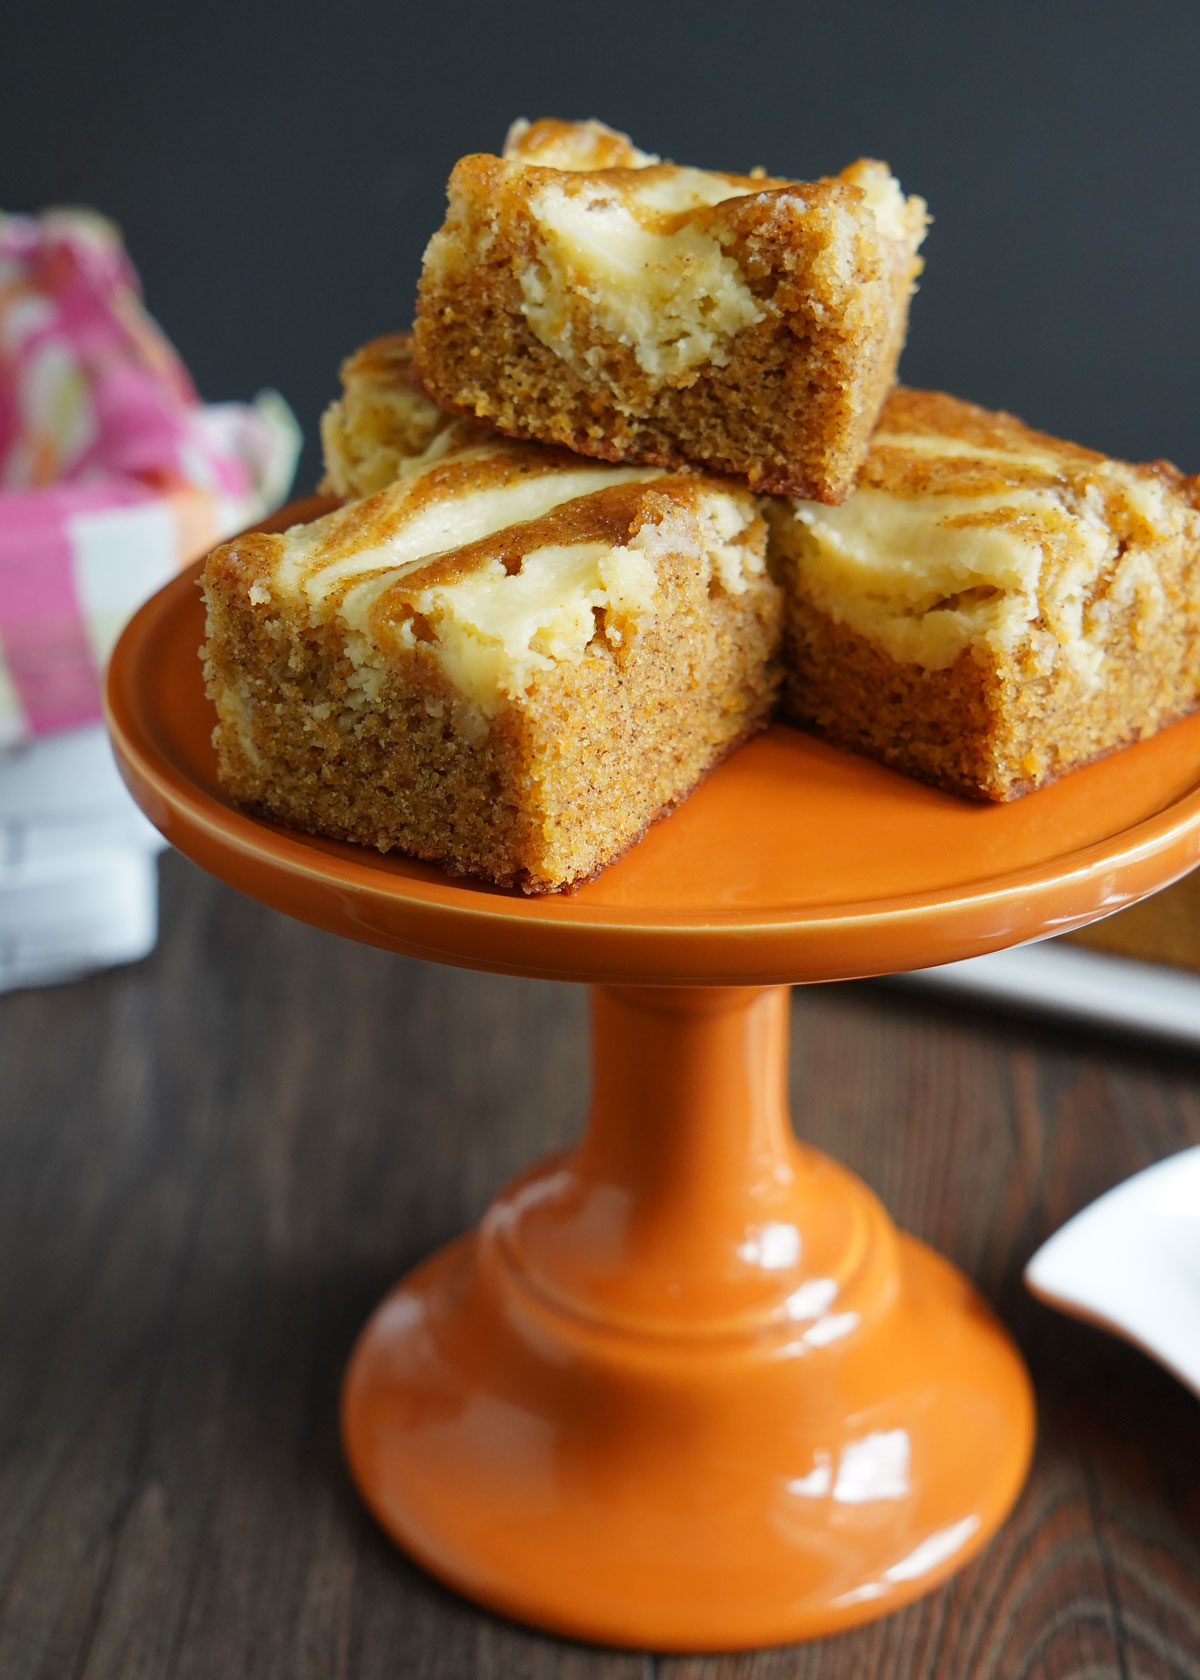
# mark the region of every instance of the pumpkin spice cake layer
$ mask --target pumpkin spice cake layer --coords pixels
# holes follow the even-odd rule
[[[425,251],[415,331],[416,366],[427,391],[440,405],[487,421],[506,434],[536,438],[610,461],[693,464],[745,477],[755,488],[836,503],[848,494],[896,369],[926,223],[924,202],[904,195],[884,164],[861,159],[836,177],[810,183],[708,172],[660,163],[602,124],[516,124],[503,157],[476,155],[462,159],[450,177],[448,217]]]
[[[344,393],[321,416],[321,439],[326,468],[320,490],[343,497],[371,495],[400,477],[406,462],[425,453],[435,438],[454,426],[461,432],[464,422],[441,411],[424,393],[413,369],[411,334],[398,333],[370,341],[347,359],[339,370]]]
[[[1200,480],[1186,478],[1167,462],[1135,467],[1033,431],[1016,419],[941,395],[900,389],[889,397],[856,490],[841,507],[779,502],[770,509],[773,539],[787,596],[785,713],[793,722],[950,790],[994,800],[1009,799],[1164,726],[1200,703]]]
[[[722,483],[645,468],[602,467],[541,446],[442,434],[386,489],[282,535],[250,534],[213,551],[206,564],[206,678],[220,718],[214,735],[222,783],[239,802],[301,829],[405,853],[532,893],[559,889],[588,878],[627,849],[654,820],[678,804],[723,756],[765,723],[777,699],[781,598],[765,567],[766,531],[753,496]]]

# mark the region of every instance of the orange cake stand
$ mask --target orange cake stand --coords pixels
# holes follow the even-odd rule
[[[139,613],[120,642],[109,679],[110,726],[125,779],[147,815],[182,852],[243,891],[306,922],[394,951],[477,968],[592,983],[594,1036],[591,1117],[579,1146],[526,1172],[495,1201],[480,1227],[436,1254],[395,1287],[361,1334],[344,1383],[343,1440],[356,1485],[386,1532],[437,1576],[479,1602],[542,1628],[613,1645],[685,1650],[747,1647],[823,1635],[883,1614],[926,1592],[971,1558],[1004,1519],[1025,1478],[1035,1426],[1030,1381],[1012,1341],[964,1278],[920,1243],[896,1231],[873,1194],[845,1170],[795,1141],[786,1106],[788,986],[937,964],[1078,926],[1169,883],[1200,859],[1200,715],[1010,806],[980,808],[780,727],[742,749],[624,859],[577,892],[533,900],[453,879],[428,866],[286,831],[233,810],[217,783],[197,657],[203,619],[193,573],[168,586]]]

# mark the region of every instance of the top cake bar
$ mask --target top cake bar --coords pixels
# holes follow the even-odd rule
[[[475,155],[462,159],[450,177],[448,217],[425,251],[415,332],[416,369],[427,392],[442,406],[486,420],[505,433],[555,443],[605,460],[702,467],[743,476],[754,488],[836,504],[849,493],[896,370],[926,222],[924,201],[905,197],[884,164],[862,159],[836,177],[809,183],[702,171],[659,162],[604,125],[545,121],[514,126],[502,157]]]

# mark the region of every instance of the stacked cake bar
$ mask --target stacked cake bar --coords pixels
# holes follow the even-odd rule
[[[660,163],[601,127],[542,123],[513,130],[503,157],[465,157],[450,177],[448,219],[429,244],[420,281],[415,342],[421,379],[440,405],[487,420],[506,433],[558,444],[611,461],[693,464],[743,476],[752,487],[837,503],[851,487],[899,358],[926,220],[923,201],[904,197],[885,165],[861,160],[832,180],[805,183],[707,172]]]
[[[1131,467],[1034,432],[1009,416],[893,385],[926,217],[881,164],[862,160],[831,179],[805,183],[665,165],[602,124],[516,124],[501,157],[466,157],[451,175],[448,218],[427,249],[414,330],[365,346],[343,368],[343,395],[323,419],[327,487],[343,504],[313,525],[235,540],[208,558],[206,666],[222,780],[238,801],[293,826],[402,852],[529,893],[571,887],[610,863],[781,705],[788,720],[961,794],[1006,800],[1179,716],[1200,700],[1200,487],[1168,465]]]

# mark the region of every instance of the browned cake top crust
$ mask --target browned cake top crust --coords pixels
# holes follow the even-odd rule
[[[307,587],[331,572],[338,578],[329,596],[343,593],[349,580],[375,570],[383,559],[403,571],[403,589],[461,581],[497,562],[512,576],[528,555],[544,547],[600,542],[616,545],[627,539],[647,481],[657,480],[656,493],[676,500],[695,499],[695,482],[644,468],[614,470],[592,467],[563,450],[491,440],[480,447],[465,447],[429,463],[379,493],[337,509],[319,520],[272,539],[274,550],[286,562],[290,580],[302,573]]]
[[[893,658],[935,670],[947,670],[967,647],[990,659],[1037,646],[1045,667],[1060,657],[1077,666],[1084,685],[1101,681],[1110,626],[1131,610],[1145,637],[1171,612],[1161,562],[1200,564],[1200,480],[1186,477],[1167,461],[1134,466],[1035,430],[1007,413],[992,412],[941,393],[900,389],[887,399],[856,489],[839,508],[799,500],[774,515],[779,542],[794,560],[794,588],[830,619],[874,640]]]
[[[692,561],[714,589],[740,595],[764,570],[763,526],[754,497],[725,483],[650,467],[606,466],[545,446],[517,443],[469,426],[438,433],[425,454],[404,459],[401,475],[384,489],[283,534],[251,534],[214,551],[205,568],[209,590],[243,596],[256,608],[314,628],[336,624],[369,689],[391,653],[423,644],[444,663],[450,680],[488,713],[524,692],[532,675],[558,661],[582,658],[597,632],[615,647],[636,638],[640,624],[659,610],[658,567],[668,549],[674,565]]]
[[[1187,477],[1171,463],[1163,460],[1135,466],[1113,460],[1099,452],[1034,429],[1008,412],[990,410],[944,393],[897,387],[885,402],[858,485],[909,498],[929,494],[994,495],[1021,488],[1088,488],[1101,479],[1128,486],[1132,478],[1157,479],[1195,500],[1200,479]]]
[[[640,151],[627,136],[594,119],[577,122],[545,117],[532,123],[522,117],[511,125],[503,149],[505,160],[572,170],[599,170],[621,167],[635,168],[660,162],[658,156]]]

